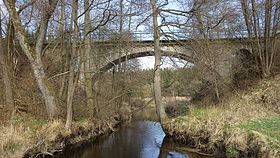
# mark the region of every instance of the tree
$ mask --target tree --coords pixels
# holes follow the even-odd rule
[[[73,116],[73,99],[75,88],[79,78],[79,72],[80,66],[78,60],[79,56],[78,49],[79,32],[78,27],[78,0],[72,0],[72,15],[70,27],[72,28],[72,27],[74,28],[73,33],[74,37],[73,38],[71,53],[70,54],[71,56],[69,68],[69,76],[67,98],[67,117],[65,127],[68,131],[69,130],[72,124]],[[71,42],[71,37],[70,40],[69,42]],[[70,32],[72,32],[72,29],[71,30]]]
[[[65,13],[66,7],[65,0],[61,0],[60,3],[61,3],[60,10],[60,15],[59,22],[60,20],[59,27],[59,33],[61,40],[60,40],[62,56],[61,63],[61,72],[62,74],[70,72],[69,71],[69,51],[68,49],[64,49],[70,44],[69,42],[67,46],[67,41],[65,33],[66,33],[65,27],[66,19]],[[67,99],[65,99],[67,95],[67,87],[68,79],[66,75],[63,75],[61,78],[61,83],[59,91],[59,98],[65,101]],[[68,35],[69,34],[71,33],[66,34]],[[69,35],[69,39],[70,37],[70,35]]]
[[[267,77],[271,76],[274,63],[275,49],[275,44],[277,33],[280,27],[280,2],[276,0],[266,0],[262,1],[250,0],[251,1],[245,0],[240,0],[243,15],[246,26],[249,41],[252,49],[252,53],[255,54],[258,65],[260,69],[260,72],[263,77]]]
[[[56,94],[51,90],[49,81],[47,80],[42,59],[42,50],[44,42],[46,32],[49,20],[55,9],[57,4],[57,0],[50,0],[41,5],[47,5],[39,9],[41,9],[40,19],[38,23],[39,26],[36,31],[37,33],[37,37],[35,43],[35,47],[29,43],[28,37],[26,37],[26,31],[23,26],[19,15],[17,11],[15,3],[9,0],[3,0],[6,6],[10,16],[12,20],[15,31],[16,36],[22,49],[24,53],[27,57],[30,63],[36,80],[39,88],[43,96],[49,118],[53,118],[56,114],[56,103],[54,95]]]
[[[92,59],[93,55],[91,55],[91,45],[90,30],[91,26],[90,15],[91,5],[90,7],[90,2],[89,0],[85,0],[84,3],[85,13],[84,26],[84,31],[85,55],[84,61],[85,77],[85,85],[87,100],[87,106],[93,108],[93,113],[96,114],[97,114],[98,109],[94,104],[93,82],[93,81],[91,78],[91,72],[93,69]]]
[[[85,59],[84,63],[85,73],[85,84],[87,99],[87,105],[88,107],[92,107],[94,106],[93,97],[93,83],[90,76],[91,76],[89,72],[86,72],[92,70],[91,57],[91,44],[89,30],[90,32],[90,5],[89,0],[85,0],[84,4],[85,12],[85,27],[84,34],[86,51],[85,52]],[[96,115],[97,111],[95,107],[93,113],[95,113]]]
[[[6,104],[7,109],[12,110],[14,109],[13,93],[12,92],[11,80],[10,80],[8,68],[5,58],[4,50],[2,42],[3,42],[2,35],[2,27],[1,10],[0,12],[0,64],[2,68],[3,78],[5,92],[5,96]]]
[[[227,38],[228,34],[225,34],[226,29],[230,26],[229,22],[236,17],[236,12],[235,12],[231,2],[227,0],[199,1],[193,0],[186,2],[188,6],[185,10],[183,6],[176,6],[180,9],[167,8],[162,10],[165,14],[161,25],[168,28],[173,27],[183,32],[185,36],[193,39],[186,43],[178,41],[181,45],[192,51],[192,56],[194,64],[197,69],[195,69],[202,73],[197,73],[197,78],[200,80],[206,80],[211,83],[210,85],[212,86],[211,90],[215,91],[215,100],[219,101],[220,95],[224,91],[226,87],[226,83],[230,83],[230,76],[222,71],[221,66],[222,65],[227,62],[231,62],[231,57],[227,50],[223,45],[219,46],[211,44],[211,41],[214,39]],[[176,34],[172,39],[177,41]],[[168,14],[170,16],[176,16],[173,18],[168,18]],[[170,38],[172,37],[166,36]]]
[[[160,38],[160,32],[158,24],[158,18],[159,10],[156,3],[156,0],[150,0],[150,1],[152,8],[153,27],[154,41],[154,52],[155,56],[154,75],[154,94],[156,107],[156,111],[158,116],[158,119],[163,123],[167,116],[165,112],[165,110],[162,104],[161,87],[161,76],[160,72],[161,58]]]

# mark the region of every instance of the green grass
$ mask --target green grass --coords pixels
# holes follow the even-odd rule
[[[23,147],[22,144],[19,143],[14,141],[9,141],[4,147],[3,145],[4,151],[16,152],[15,151],[19,150]]]
[[[23,120],[19,115],[15,115],[11,117],[10,121],[12,125],[16,126],[20,124],[20,123],[24,121]]]
[[[200,107],[196,107],[192,109],[190,114],[193,116],[197,117],[198,119],[202,119],[205,115],[207,113],[207,109],[205,108]]]
[[[31,118],[33,119],[27,120],[25,124],[29,127],[32,132],[36,132],[36,130],[40,130],[38,129],[42,128],[43,125],[47,124],[47,120],[39,119]]]
[[[239,125],[239,127],[246,129],[250,131],[256,131],[262,134],[267,136],[268,137],[272,138],[275,140],[280,141],[280,116],[270,116],[272,117],[255,120],[252,120],[246,123]]]
[[[232,147],[231,147],[227,149],[227,153],[232,156],[234,156],[238,154],[238,152],[236,148]]]

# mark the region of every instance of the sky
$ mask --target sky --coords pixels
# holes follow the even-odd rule
[[[163,57],[162,59],[162,63],[161,68],[182,68],[186,66],[189,67],[193,66],[193,64],[191,63],[186,62],[188,61],[179,60],[181,59],[167,57]],[[147,57],[142,57],[138,58],[139,60],[141,65],[141,69],[150,69],[154,68],[154,65],[155,61],[154,56],[149,56]]]

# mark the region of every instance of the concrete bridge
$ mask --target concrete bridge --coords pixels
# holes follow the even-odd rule
[[[238,60],[237,58],[237,54],[242,51],[246,50],[250,51],[249,47],[248,40],[224,38],[226,39],[202,40],[165,40],[161,41],[161,52],[162,56],[165,56],[177,58],[193,63],[194,65],[198,62],[205,65],[210,67],[214,70],[221,76],[225,79],[231,79],[234,66]],[[154,41],[109,41],[103,42],[96,42],[92,43],[92,49],[94,54],[99,56],[102,60],[99,64],[94,73],[93,78],[95,80],[102,74],[117,65],[124,61],[140,57],[150,56],[154,55]]]

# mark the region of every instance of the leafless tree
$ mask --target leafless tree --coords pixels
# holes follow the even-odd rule
[[[280,2],[276,0],[266,0],[262,1],[250,0],[251,1],[245,0],[240,0],[242,10],[247,30],[249,40],[251,44],[252,50],[257,58],[261,73],[263,77],[267,77],[271,76],[273,67],[275,61],[274,57],[276,52],[275,48],[276,44],[277,31],[279,30],[280,24],[279,25],[280,19]]]
[[[93,83],[92,79],[91,78],[91,73],[93,70],[93,66],[92,61],[93,55],[91,49],[91,37],[89,33],[91,28],[90,8],[91,8],[89,0],[85,0],[84,5],[85,11],[84,28],[84,32],[85,56],[84,61],[85,79],[85,84],[87,99],[87,106],[93,108],[93,113],[96,114],[98,110],[96,106],[95,108],[94,102]],[[91,3],[93,3],[92,1]]]
[[[2,21],[1,12],[2,12],[0,9],[0,64],[2,68],[3,79],[5,92],[6,108],[9,110],[14,110],[14,103],[12,89],[11,82],[11,78],[9,76],[10,73],[9,72],[7,64],[6,59],[4,52],[3,42],[2,27]]]
[[[165,110],[162,104],[161,87],[161,76],[160,72],[161,58],[160,38],[160,30],[158,24],[158,17],[159,11],[156,0],[150,0],[150,1],[152,8],[153,27],[154,33],[154,52],[155,56],[154,75],[154,94],[156,106],[156,109],[159,120],[162,122],[166,119],[167,116],[166,115]]]
[[[73,33],[74,37],[73,38],[73,42],[70,37],[70,42],[72,42],[72,47],[70,55],[71,57],[69,67],[69,76],[67,96],[67,117],[65,127],[68,131],[69,130],[72,124],[73,116],[73,98],[75,90],[75,88],[79,78],[79,73],[80,65],[78,61],[80,56],[78,46],[79,35],[78,22],[78,0],[72,0],[72,11],[71,29],[73,26]],[[72,32],[72,28],[71,31],[69,32]]]
[[[56,105],[55,96],[54,92],[50,89],[50,84],[46,78],[44,67],[42,60],[42,50],[44,42],[46,32],[49,20],[56,7],[57,0],[51,0],[41,5],[46,6],[39,9],[41,9],[40,21],[38,23],[39,27],[37,29],[37,36],[35,46],[31,45],[27,36],[26,35],[26,31],[22,23],[19,15],[16,8],[15,3],[9,0],[3,0],[6,6],[10,16],[13,22],[13,25],[15,29],[15,33],[21,47],[23,51],[27,57],[30,63],[39,88],[44,98],[47,111],[49,118],[53,118],[56,114],[56,109],[57,109]]]

